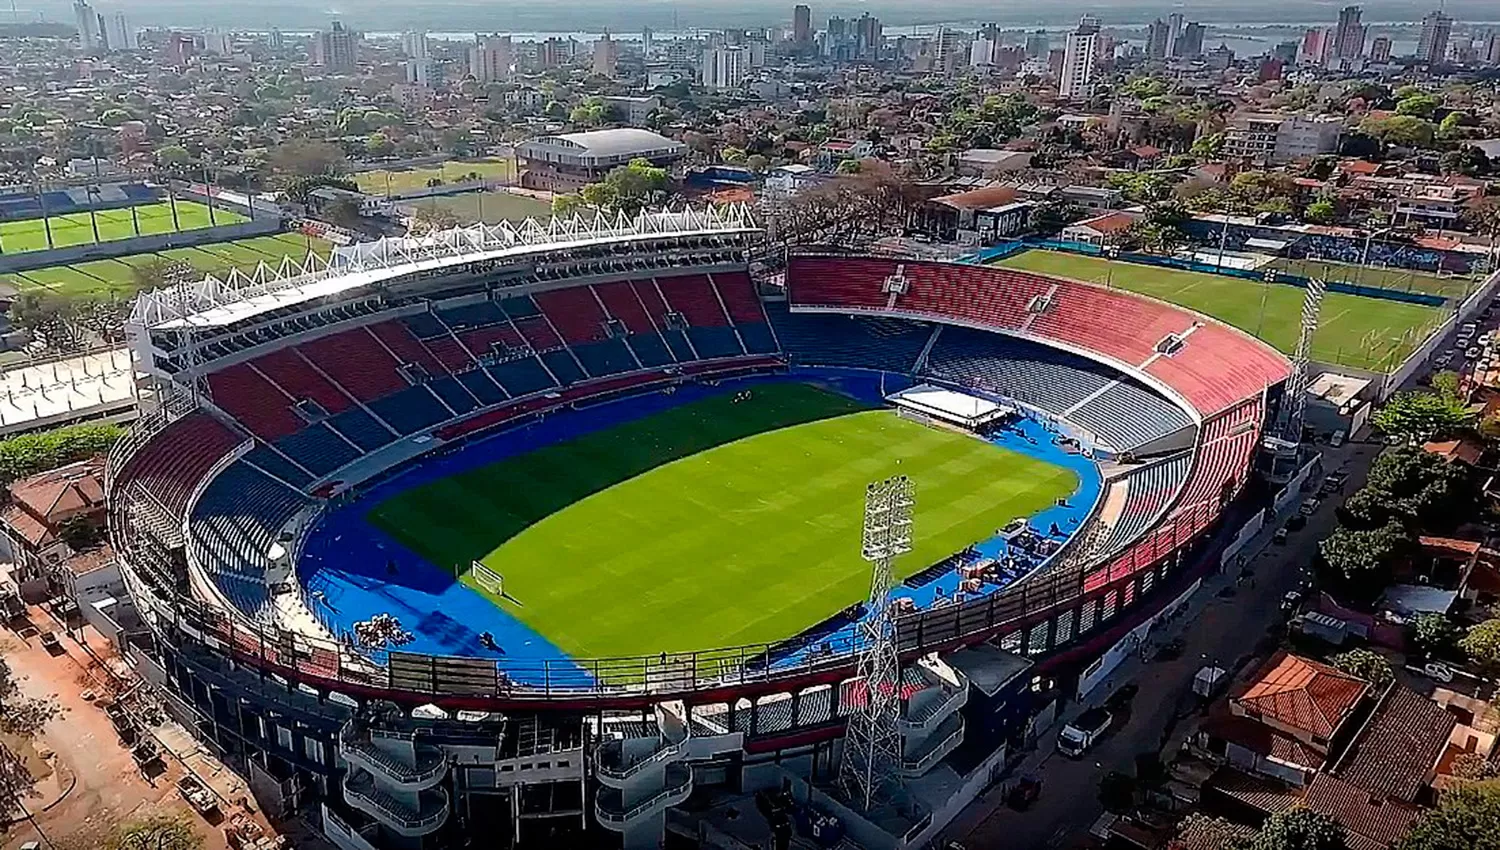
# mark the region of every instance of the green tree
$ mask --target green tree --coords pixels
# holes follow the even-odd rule
[[[1470,627],[1457,644],[1469,659],[1491,674],[1500,671],[1500,618],[1491,618]]]
[[[637,158],[624,166],[614,168],[607,174],[603,183],[609,189],[610,199],[606,206],[631,214],[656,201],[665,194],[668,186],[668,174],[666,169],[652,165],[649,160]],[[589,205],[596,205],[591,200]]]
[[[180,167],[192,161],[192,156],[186,148],[180,145],[168,145],[158,149],[155,153],[155,159],[158,166],[169,169]]]
[[[1346,850],[1346,834],[1343,826],[1331,817],[1303,807],[1296,807],[1270,815],[1264,823],[1261,830],[1247,845],[1247,850]]]
[[[379,158],[388,156],[394,151],[395,145],[388,136],[380,132],[376,132],[369,135],[365,141],[365,151],[368,155]]]
[[[295,139],[276,146],[269,151],[267,163],[275,173],[289,179],[345,173],[347,164],[343,150],[336,145],[325,142],[302,139]]]
[[[727,164],[741,164],[745,163],[747,156],[746,151],[742,148],[734,146],[726,146],[721,149],[719,156],[721,161]]]
[[[1409,550],[1412,542],[1406,529],[1399,522],[1391,521],[1385,525],[1372,529],[1356,529],[1340,526],[1327,538],[1320,542],[1319,549],[1325,563],[1347,582],[1365,592],[1377,592],[1386,586],[1392,568]]]
[[[424,234],[447,230],[457,227],[462,223],[453,212],[436,203],[427,203],[418,207],[414,213],[411,231],[416,234]]]
[[[763,174],[768,170],[770,163],[769,159],[765,156],[761,154],[752,154],[746,157],[745,163],[746,167],[754,174]]]
[[[1443,613],[1429,612],[1416,616],[1409,625],[1410,637],[1413,643],[1422,654],[1428,656],[1446,655],[1454,646],[1457,632],[1451,620]]]
[[[1371,117],[1361,122],[1359,130],[1386,143],[1407,147],[1426,148],[1432,145],[1435,135],[1435,128],[1430,122],[1414,115],[1397,115],[1383,118]]]
[[[1402,446],[1390,449],[1378,456],[1371,467],[1364,486],[1346,501],[1345,512],[1372,527],[1394,519],[1416,529],[1452,526],[1462,519],[1469,496],[1467,475],[1463,468],[1415,446]]]
[[[603,210],[610,210],[616,207],[618,200],[617,193],[610,184],[602,182],[585,185],[580,191],[579,196],[580,202],[584,205]]]
[[[1209,133],[1200,136],[1194,141],[1190,149],[1190,154],[1203,159],[1216,159],[1222,154],[1225,138],[1223,133]]]
[[[1372,418],[1375,425],[1385,433],[1411,444],[1422,443],[1438,437],[1450,436],[1463,429],[1471,419],[1469,412],[1459,400],[1436,393],[1415,390],[1396,393]]]
[[[1396,111],[1399,116],[1413,116],[1424,119],[1430,119],[1441,104],[1440,100],[1432,95],[1420,94],[1400,100],[1397,104]]]
[[[1081,209],[1069,203],[1061,201],[1044,201],[1033,209],[1030,224],[1035,231],[1044,234],[1053,234],[1070,224],[1079,220],[1083,214]]]
[[[1334,656],[1331,660],[1333,667],[1362,679],[1378,687],[1392,680],[1394,674],[1390,663],[1385,657],[1371,650],[1365,649],[1354,649]]]
[[[862,163],[856,159],[847,159],[840,162],[837,168],[837,173],[844,175],[856,175],[862,172]]]
[[[1331,225],[1337,220],[1337,207],[1333,200],[1326,198],[1320,198],[1308,205],[1304,211],[1303,216],[1304,220],[1312,224]]]
[[[107,844],[108,850],[200,850],[204,842],[203,836],[186,818],[172,815],[155,814],[127,824],[119,829]]]
[[[557,216],[570,216],[579,210],[583,205],[583,198],[577,194],[568,194],[566,195],[554,195],[552,202],[552,215]]]
[[[1408,833],[1397,845],[1397,850],[1500,850],[1500,781],[1491,780],[1451,786],[1441,794],[1436,807],[1425,812],[1414,824]]]
[[[1447,140],[1462,138],[1465,134],[1465,127],[1475,124],[1473,117],[1467,112],[1456,110],[1445,115],[1438,125],[1438,137]]]

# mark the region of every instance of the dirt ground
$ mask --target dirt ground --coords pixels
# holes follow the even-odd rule
[[[203,833],[207,850],[221,850],[228,847],[221,828],[195,813],[177,794],[176,783],[185,771],[181,763],[168,757],[164,769],[148,779],[136,765],[100,704],[111,691],[101,666],[71,638],[63,637],[63,651],[55,656],[42,647],[36,635],[23,636],[6,629],[0,632],[0,653],[10,665],[23,694],[54,699],[60,710],[39,737],[20,749],[37,780],[34,792],[22,801],[29,818],[18,808],[8,829],[0,834],[0,847],[11,850],[30,840],[62,850],[98,848],[116,826],[159,811],[183,816]],[[56,629],[47,615],[33,608],[31,619],[43,630]],[[107,647],[105,640],[94,634],[89,647]]]

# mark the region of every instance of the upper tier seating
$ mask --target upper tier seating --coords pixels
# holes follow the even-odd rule
[[[366,402],[409,386],[398,371],[399,364],[379,341],[363,327],[315,339],[297,346],[303,355],[358,400]]]
[[[393,428],[403,436],[416,433],[447,420],[452,414],[425,385],[418,385],[371,403],[371,409]]]
[[[1187,347],[1177,355],[1157,358],[1149,364],[1146,371],[1178,391],[1191,403],[1206,415],[1220,411],[1244,399],[1248,387],[1253,392],[1282,380],[1286,374],[1286,366],[1281,357],[1259,345],[1249,345],[1246,337],[1233,329],[1207,323],[1188,336]]]
[[[565,340],[570,344],[600,341],[608,338],[606,327],[607,319],[590,287],[579,286],[541,292],[534,294],[534,301]]]
[[[291,401],[262,375],[246,363],[239,363],[207,375],[209,394],[215,404],[243,424],[253,433],[262,439],[271,440],[293,433],[307,424],[291,409]]]
[[[325,423],[318,423],[276,440],[273,444],[288,457],[309,471],[319,476],[326,475],[361,456],[362,452],[346,438],[342,437]]]
[[[386,321],[368,327],[369,331],[384,344],[387,349],[403,364],[410,363],[422,366],[428,374],[435,377],[449,372],[441,362],[412,334],[407,326],[398,321]]]
[[[610,316],[623,322],[631,334],[646,334],[655,332],[657,328],[630,283],[621,281],[603,284],[597,284],[592,287]]]
[[[1099,545],[1096,553],[1100,558],[1112,555],[1145,532],[1154,518],[1163,511],[1182,485],[1191,467],[1192,455],[1188,451],[1173,457],[1153,463],[1127,474],[1121,482],[1126,488],[1126,502],[1109,533]]]
[[[363,451],[368,452],[383,447],[396,439],[396,435],[362,408],[351,409],[327,420],[328,425]]]
[[[765,323],[766,319],[761,302],[747,273],[743,272],[722,272],[711,275],[712,281],[718,292],[731,320],[737,325]]]
[[[435,309],[434,314],[451,329],[460,330],[502,323],[506,321],[506,315],[495,302],[486,299],[456,306],[446,306]]]
[[[592,378],[638,370],[642,367],[623,340],[608,340],[572,346],[572,350],[584,368]]]
[[[353,402],[333,384],[319,373],[293,349],[280,349],[265,354],[251,361],[251,365],[281,388],[287,395],[296,400],[310,399],[314,401],[330,414],[337,414],[353,406]]]
[[[728,325],[729,321],[715,289],[706,275],[683,275],[671,277],[657,277],[656,282],[662,295],[672,310],[681,313],[692,327],[708,328]]]
[[[1178,407],[1155,393],[1127,378],[1122,378],[1107,387],[1104,392],[1066,414],[1069,419],[1096,434],[1103,443],[1121,451],[1133,449],[1150,441],[1175,432],[1191,424],[1191,419]]]
[[[796,362],[814,365],[872,368],[901,373],[910,373],[932,333],[932,327],[924,323],[903,320],[827,314],[791,314],[784,303],[771,303],[766,307],[780,340]]]
[[[185,518],[188,499],[196,486],[219,460],[232,451],[243,441],[242,437],[207,413],[194,412],[170,424],[133,456],[119,474],[122,480],[135,482],[154,498],[176,521]]]

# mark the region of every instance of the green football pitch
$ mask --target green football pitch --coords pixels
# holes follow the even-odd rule
[[[913,551],[897,563],[902,578],[986,537],[1015,517],[1032,515],[1077,489],[1076,473],[960,434],[925,426],[809,385],[790,382],[757,386],[747,402],[715,396],[419,487],[382,502],[371,511],[370,520],[438,566],[466,568],[475,558],[504,576],[505,599],[490,599],[575,658],[689,651],[786,639],[867,597],[869,568],[859,555],[865,484],[895,474],[908,475],[916,488]]]
[[[397,170],[380,169],[356,173],[352,176],[361,191],[373,195],[395,194],[425,188],[431,180],[436,179],[449,184],[463,181],[476,174],[484,180],[512,181],[516,180],[516,164],[514,158],[487,158],[476,160],[454,160],[431,166]]]
[[[1031,250],[1001,260],[998,265],[1065,277],[1140,293],[1192,309],[1255,335],[1286,354],[1293,352],[1297,340],[1304,289],[1286,284],[1262,283],[1205,273],[1176,270],[1053,251]],[[1444,309],[1383,299],[1329,292],[1323,302],[1319,328],[1313,340],[1313,360],[1377,371],[1394,370],[1446,316]]]
[[[175,219],[170,202],[140,205],[129,208],[104,210],[94,214],[98,230],[96,239],[94,221],[87,212],[53,216],[45,220],[40,218],[0,222],[0,253],[15,253],[36,251],[131,238],[138,235],[154,235],[243,222],[247,217],[226,209],[215,208],[211,215],[208,206],[195,202],[177,201]]]

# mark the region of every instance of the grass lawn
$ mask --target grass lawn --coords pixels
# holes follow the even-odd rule
[[[411,169],[389,170],[381,169],[357,173],[352,176],[362,192],[377,195],[391,194],[426,188],[429,180],[437,177],[447,183],[461,182],[471,173],[478,173],[485,179],[512,181],[516,180],[516,168],[514,159],[493,158],[468,161],[451,161],[432,166]]]
[[[1395,268],[1363,267],[1351,264],[1328,261],[1281,258],[1267,264],[1267,268],[1283,270],[1305,277],[1320,277],[1327,280],[1358,285],[1435,294],[1453,298],[1462,298],[1477,285],[1477,280],[1468,277],[1442,276],[1438,274]]]
[[[1002,266],[1061,276],[1145,294],[1198,311],[1258,336],[1284,353],[1292,353],[1296,344],[1304,289],[1286,284],[1263,284],[1217,275],[1160,268],[1059,252],[1030,250],[999,261]],[[1314,338],[1312,356],[1317,361],[1388,372],[1408,356],[1444,317],[1445,312],[1438,308],[1330,292],[1324,298],[1319,329]]]
[[[498,191],[494,192],[477,192],[423,199],[412,202],[419,208],[435,206],[448,210],[464,223],[483,222],[491,225],[503,221],[519,222],[527,218],[551,218],[551,203],[530,197]]]
[[[450,567],[477,559],[504,575],[507,600],[491,600],[572,655],[590,657],[676,652],[786,639],[866,597],[869,567],[858,555],[865,484],[891,474],[907,474],[917,490],[914,549],[896,565],[903,578],[986,536],[1016,516],[1030,516],[1076,489],[1075,473],[959,434],[920,425],[804,384],[786,383],[756,387],[750,401],[736,404],[730,395],[716,396],[407,491],[374,507],[370,519],[435,564]]]
[[[205,274],[225,274],[233,267],[250,274],[261,261],[272,267],[278,267],[282,257],[290,255],[301,261],[310,250],[324,256],[331,252],[332,244],[298,233],[289,233],[170,250],[45,268],[0,277],[0,281],[15,286],[22,291],[45,290],[68,297],[130,297],[138,290],[134,269],[159,259],[184,260]]]
[[[142,205],[129,209],[109,210],[96,213],[99,242],[130,238],[137,235],[137,225],[142,236],[242,222],[246,220],[244,216],[225,209],[214,209],[211,222],[209,209],[205,205],[188,201],[178,201],[176,221],[172,216],[172,205],[165,202]],[[0,252],[15,253],[49,249],[47,231],[50,226],[52,238],[51,247],[64,247],[95,243],[94,224],[85,212],[50,217],[49,223],[39,219],[0,222]]]

